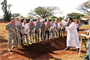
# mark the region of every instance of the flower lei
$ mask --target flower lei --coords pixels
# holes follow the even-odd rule
[[[54,22],[54,23],[56,26],[57,28],[57,22]]]
[[[55,24],[51,22],[52,27],[53,25]]]
[[[49,21],[50,22],[45,22],[48,24],[51,22]]]
[[[41,27],[45,27],[45,24],[41,24]]]
[[[64,36],[68,35],[67,34],[67,30],[65,30]],[[68,26],[69,26],[73,23],[68,23],[67,27]]]
[[[14,22],[14,27],[11,21],[10,23],[13,28],[17,27],[16,26]]]
[[[29,24],[31,28],[33,25],[34,24],[30,22]]]
[[[36,22],[36,25],[39,25],[40,23],[41,22]]]

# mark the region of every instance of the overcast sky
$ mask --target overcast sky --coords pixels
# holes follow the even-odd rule
[[[57,6],[62,12],[63,10],[63,15],[65,15],[72,12],[80,12],[81,14],[81,12],[76,10],[75,8],[76,8],[82,3],[88,1],[86,0],[7,0],[7,4],[12,4],[13,6],[11,8],[11,12],[14,13],[20,13],[22,16],[27,17],[27,13],[28,14],[30,9],[33,9],[39,6]],[[0,6],[0,16],[3,16],[3,11],[1,9],[1,4]],[[63,16],[59,13],[54,15],[58,17],[61,16]],[[0,4],[2,1],[4,0],[0,0]]]

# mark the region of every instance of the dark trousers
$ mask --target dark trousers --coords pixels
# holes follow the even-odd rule
[[[63,36],[62,35],[62,32],[64,35],[65,29],[60,30],[62,29],[57,30],[59,31],[59,37]]]
[[[49,37],[49,30],[48,32],[46,29],[45,34],[48,34],[48,39]]]
[[[21,45],[23,45],[23,40],[21,39]],[[22,39],[22,34],[20,32],[20,35]]]

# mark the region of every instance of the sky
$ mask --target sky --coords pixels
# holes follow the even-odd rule
[[[84,2],[89,1],[87,0],[7,0],[7,4],[10,4],[14,6],[11,6],[10,11],[11,9],[11,13],[20,13],[22,16],[27,17],[27,16],[30,11],[30,9],[33,9],[39,6],[55,6],[59,8],[62,13],[63,11],[63,14],[57,13],[58,14],[53,14],[58,17],[63,16],[64,16],[69,13],[74,12],[83,13],[79,11],[76,9],[80,4],[82,4]],[[1,4],[0,6],[0,16],[3,16],[3,11],[1,9]],[[4,0],[0,0],[0,4],[2,1]]]

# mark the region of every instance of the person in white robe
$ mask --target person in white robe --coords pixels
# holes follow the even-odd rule
[[[73,46],[77,48],[77,52],[79,52],[80,45],[79,38],[77,30],[77,26],[76,25],[73,21],[72,18],[68,18],[68,21],[70,23],[69,26],[66,26],[65,28],[67,32],[67,48],[64,49],[67,50],[71,50],[69,49]],[[67,25],[67,23],[68,22],[63,21],[61,21],[62,24]]]

